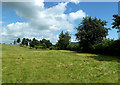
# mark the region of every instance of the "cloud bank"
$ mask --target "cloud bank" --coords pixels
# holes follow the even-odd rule
[[[57,39],[58,39],[57,35],[55,35],[56,32],[61,30],[65,30],[69,32],[73,32],[74,24],[75,20],[80,19],[81,19],[86,16],[86,13],[81,10],[75,11],[77,12],[72,12],[68,14],[63,13],[67,10],[66,7],[69,2],[62,3],[58,3],[58,4],[49,8],[45,8],[44,5],[44,1],[42,0],[41,1],[35,0],[37,1],[30,3],[32,2],[14,2],[8,3],[10,2],[3,3],[3,8],[6,8],[8,10],[15,10],[16,14],[22,18],[27,20],[27,22],[18,22],[9,24],[3,28],[1,29],[3,29],[1,35],[2,33],[3,42],[14,42],[12,41],[18,38],[18,37],[23,38],[23,37],[27,38],[31,38],[31,39],[35,37],[35,38],[40,39],[45,38],[51,40],[52,43],[56,43]],[[71,2],[74,2],[76,4],[79,2],[76,0],[75,1],[71,0]]]

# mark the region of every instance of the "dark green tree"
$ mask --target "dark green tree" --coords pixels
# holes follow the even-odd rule
[[[20,43],[21,41],[19,37],[17,40],[17,43]]]
[[[100,20],[102,19],[98,19],[95,17],[96,18],[86,17],[84,18],[83,19],[83,20],[76,29],[77,29],[77,33],[75,34],[77,39],[79,40],[79,44],[80,48],[84,51],[90,51],[92,49],[92,45],[97,44],[95,43],[99,43],[104,39],[105,39],[108,34],[108,30],[110,29],[105,27],[107,22],[105,21]]]
[[[46,49],[47,47],[45,43],[43,43],[42,47],[43,45],[43,49]]]
[[[26,45],[26,39],[24,37],[22,40],[22,44],[21,42],[22,45]]]
[[[14,45],[16,45],[16,42],[18,41],[14,40],[13,44],[14,42]]]
[[[118,32],[120,32],[120,16],[116,15],[113,15],[114,20],[113,18],[114,22],[111,24],[113,25],[112,28],[118,29]]]
[[[25,45],[28,46],[28,42],[29,41],[25,40]]]
[[[30,47],[33,47],[34,49],[35,46],[33,42],[34,41],[30,41]]]
[[[59,49],[63,50],[68,48],[66,47],[68,46],[70,42],[70,38],[71,38],[68,32],[64,33],[62,32],[64,31],[62,31],[59,36],[59,39],[56,45],[58,48]]]
[[[48,49],[51,45],[52,47],[52,44],[49,40],[43,39],[42,38],[41,42],[46,44],[46,46]]]

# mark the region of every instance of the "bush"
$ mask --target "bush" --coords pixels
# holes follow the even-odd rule
[[[21,45],[20,43],[20,47],[23,47],[22,43]]]
[[[35,46],[36,49],[43,49],[43,46]]]
[[[48,49],[51,50],[55,50],[55,48],[56,47],[52,46]]]
[[[95,53],[105,54],[112,55],[120,55],[119,51],[120,53],[120,47],[119,43],[120,45],[120,40],[112,40],[108,39],[106,40],[105,40],[100,43],[93,45],[93,50],[91,50]]]
[[[70,44],[67,46],[67,50],[76,51],[80,50],[79,49],[79,44]]]
[[[44,42],[42,46],[44,47],[41,49],[46,49],[47,47],[45,43]]]

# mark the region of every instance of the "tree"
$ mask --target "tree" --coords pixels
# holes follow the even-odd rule
[[[48,47],[52,46],[52,44],[49,40],[43,39],[41,40],[42,44],[45,43],[47,48],[50,48]]]
[[[22,40],[22,45],[25,45],[26,43],[26,39],[24,37]]]
[[[117,15],[113,15],[114,19],[113,18],[114,22],[111,24],[113,25],[112,28],[118,29],[118,32],[120,32],[120,16]]]
[[[30,47],[35,47],[34,43],[32,42],[34,41],[30,41]]]
[[[105,27],[107,22],[105,21],[100,20],[102,19],[98,19],[95,17],[96,18],[86,17],[84,18],[83,19],[83,20],[80,25],[75,29],[77,29],[77,33],[75,34],[77,39],[79,40],[79,47],[84,51],[90,51],[92,49],[92,45],[97,44],[95,43],[100,43],[105,37],[106,39],[107,34],[108,36],[108,30],[111,28],[107,28]]]
[[[47,47],[45,43],[43,43],[43,49],[46,49]]]
[[[68,32],[64,33],[63,34],[63,30],[59,36],[59,39],[56,45],[57,47],[59,47],[57,48],[62,50],[67,49],[68,44],[69,46],[70,38],[71,38]]]
[[[14,40],[14,45],[16,45],[16,40]]]
[[[28,42],[29,41],[25,40],[25,45],[28,46]]]
[[[17,43],[20,43],[21,41],[19,37],[17,40]]]
[[[27,38],[26,41],[27,41],[26,45],[27,43],[29,45],[31,41],[32,40]]]

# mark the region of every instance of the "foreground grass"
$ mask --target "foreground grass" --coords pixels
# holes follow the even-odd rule
[[[117,83],[118,81],[118,65],[117,58],[109,56],[98,55],[92,54],[82,53],[78,53],[73,51],[57,50],[39,50],[31,49],[23,47],[10,45],[3,45],[2,48],[2,82],[5,83],[48,83]]]

